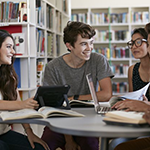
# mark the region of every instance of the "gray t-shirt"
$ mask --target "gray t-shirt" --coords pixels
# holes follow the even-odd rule
[[[86,75],[90,73],[92,74],[93,81],[95,89],[97,89],[98,83],[101,79],[108,77],[112,77],[114,76],[108,63],[106,58],[102,55],[97,53],[92,53],[90,59],[87,61],[85,63],[82,67],[78,68],[72,68],[66,64],[66,63],[63,58],[63,56],[61,56],[50,61],[46,66],[44,76],[43,84],[52,86],[53,85],[63,85],[67,84],[70,85],[70,89],[68,93],[68,96],[79,95],[83,95],[90,94],[90,93],[87,81],[86,79]]]

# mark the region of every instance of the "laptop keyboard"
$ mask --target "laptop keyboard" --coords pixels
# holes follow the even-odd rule
[[[110,108],[112,107],[100,107],[97,113],[103,115],[109,111],[114,111],[115,109]]]

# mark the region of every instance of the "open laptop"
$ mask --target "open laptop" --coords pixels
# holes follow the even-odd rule
[[[91,73],[87,74],[86,76],[89,87],[92,98],[94,102],[94,105],[96,113],[103,115],[104,114],[113,109],[110,108],[112,107],[104,107],[100,106],[100,105],[97,98],[96,93],[93,82],[92,78]]]

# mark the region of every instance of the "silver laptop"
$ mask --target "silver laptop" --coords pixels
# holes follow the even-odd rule
[[[86,76],[90,91],[92,98],[94,102],[94,105],[96,113],[104,115],[102,114],[104,114],[113,109],[110,108],[112,107],[104,107],[100,106],[100,105],[97,98],[96,93],[93,82],[91,74],[92,73],[86,75]]]

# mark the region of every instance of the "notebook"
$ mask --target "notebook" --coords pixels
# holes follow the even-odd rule
[[[87,73],[86,77],[90,91],[92,98],[94,102],[94,106],[96,113],[103,115],[104,114],[111,110],[112,111],[111,107],[102,107],[99,103],[97,98],[96,93],[93,82],[91,74],[92,73],[88,74]]]

